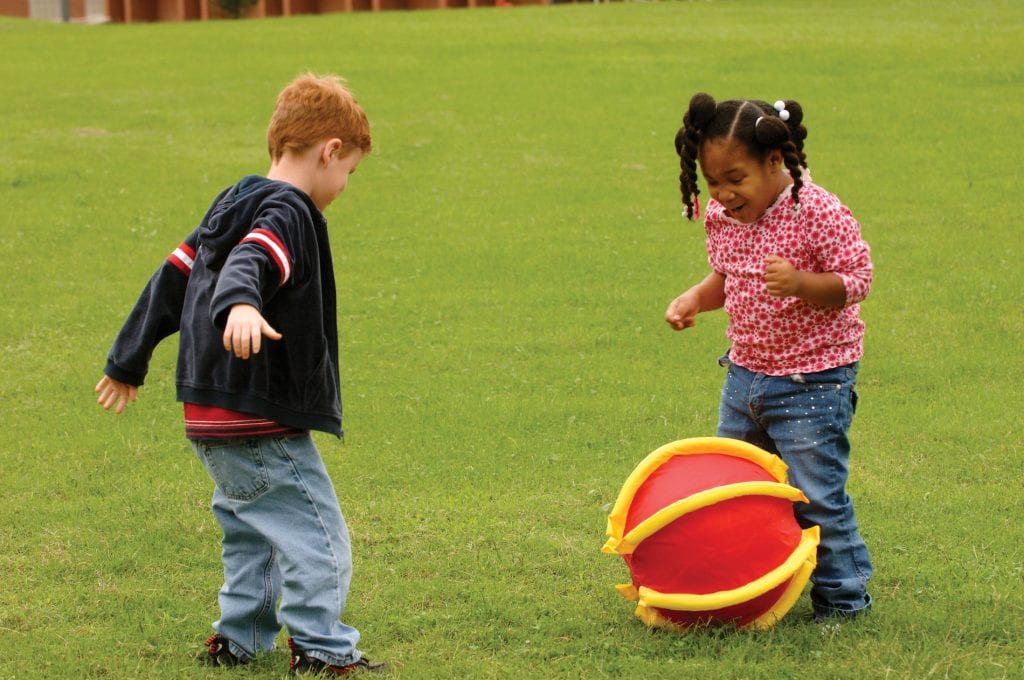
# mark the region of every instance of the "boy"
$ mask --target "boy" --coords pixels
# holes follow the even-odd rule
[[[333,486],[309,433],[312,429],[342,435],[334,274],[323,210],[343,192],[352,173],[372,146],[367,116],[339,78],[306,74],[294,81],[280,93],[267,135],[271,164],[267,177],[248,176],[219,194],[197,229],[172,253],[152,277],[116,339],[97,389],[101,406],[119,415],[138,395],[154,348],[165,336],[181,331],[176,377],[178,400],[184,403],[186,435],[215,483],[212,508],[223,530],[224,583],[219,595],[221,615],[200,659],[214,666],[232,666],[250,661],[260,651],[272,649],[281,625],[288,627],[292,671],[342,675],[357,670],[381,670],[385,664],[369,662],[356,648],[359,632],[340,622],[352,573],[349,536]]]

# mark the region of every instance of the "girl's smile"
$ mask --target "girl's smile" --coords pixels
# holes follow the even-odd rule
[[[786,173],[780,171],[782,156],[780,151],[772,151],[762,162],[752,156],[743,144],[724,138],[706,140],[701,148],[700,165],[712,198],[721,204],[729,217],[742,223],[751,224],[757,221],[776,200],[785,187],[792,183],[792,178]]]

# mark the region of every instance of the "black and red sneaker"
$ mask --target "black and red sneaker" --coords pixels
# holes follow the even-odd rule
[[[388,665],[384,662],[373,662],[364,657],[351,664],[341,666],[332,664],[310,657],[297,646],[292,638],[288,638],[288,646],[291,651],[290,670],[291,674],[302,675],[306,674],[333,677],[345,676],[352,673],[369,672],[384,672]]]
[[[209,637],[203,645],[208,649],[198,655],[197,661],[206,665],[218,667],[232,667],[247,663],[247,660],[242,660],[230,651],[228,640],[218,634],[214,634]]]

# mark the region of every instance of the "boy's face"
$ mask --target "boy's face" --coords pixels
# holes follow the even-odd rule
[[[355,171],[364,156],[362,150],[355,148],[346,152],[342,148],[335,152],[331,152],[325,149],[324,157],[318,168],[317,180],[310,197],[318,207],[322,211],[346,189],[350,177]]]
[[[712,197],[724,206],[728,216],[742,223],[749,224],[756,222],[775,201],[790,180],[789,175],[780,171],[782,158],[780,152],[773,150],[763,162],[751,156],[743,145],[734,141],[721,139],[710,139],[703,143],[700,156],[701,169]]]

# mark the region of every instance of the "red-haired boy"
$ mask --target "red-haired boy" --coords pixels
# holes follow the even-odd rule
[[[224,583],[219,595],[221,615],[201,659],[213,665],[245,664],[261,651],[272,649],[282,625],[288,629],[292,671],[343,674],[356,670],[379,670],[384,664],[369,662],[356,648],[360,633],[339,620],[345,605],[352,569],[349,535],[332,483],[310,435],[311,429],[342,435],[334,274],[324,210],[346,188],[349,178],[372,146],[367,116],[339,78],[305,74],[281,91],[267,134],[271,165],[266,177],[249,175],[217,196],[200,224],[155,272],[115,340],[97,389],[101,406],[120,415],[142,385],[154,347],[169,334],[180,332],[176,377],[177,397],[184,405],[186,434],[215,484],[212,508],[223,530]]]

